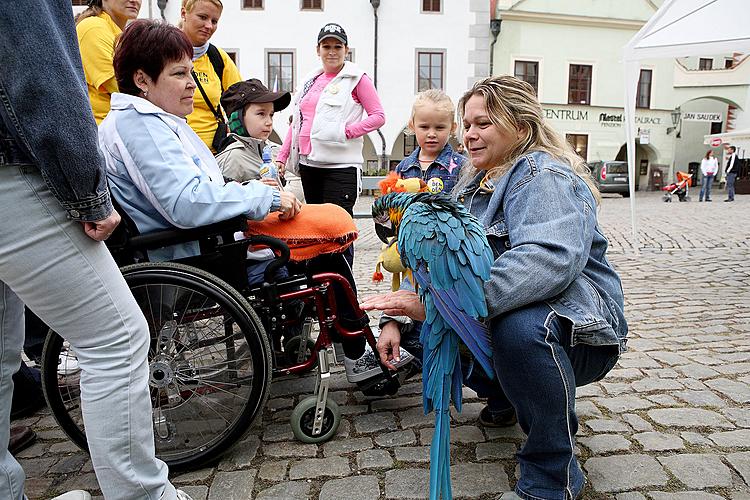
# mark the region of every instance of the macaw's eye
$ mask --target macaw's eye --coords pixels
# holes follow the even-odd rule
[[[385,225],[390,228],[391,224],[390,219],[387,212],[386,212],[379,215],[374,218],[374,221],[376,224]]]

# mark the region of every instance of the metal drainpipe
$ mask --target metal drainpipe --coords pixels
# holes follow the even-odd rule
[[[373,82],[375,87],[377,88],[378,82],[378,15],[377,10],[380,4],[380,0],[369,0],[373,8],[374,18],[374,61]],[[386,167],[385,163],[386,153],[386,141],[384,136],[380,129],[376,129],[381,141],[382,146],[381,153],[381,160],[380,165],[382,169]],[[390,169],[386,169],[386,171]]]
[[[490,45],[489,76],[493,76],[494,62],[494,48],[497,41],[498,36],[501,30],[501,19],[490,19],[490,29],[493,39]]]

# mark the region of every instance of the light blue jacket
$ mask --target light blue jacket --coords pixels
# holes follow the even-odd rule
[[[484,285],[490,319],[523,306],[544,301],[560,316],[567,318],[573,325],[572,344],[617,345],[624,351],[628,327],[623,313],[624,299],[620,279],[606,258],[607,241],[597,224],[595,199],[585,182],[568,166],[545,153],[535,152],[522,156],[505,175],[483,189],[478,186],[485,172],[480,172],[467,187],[454,195],[484,224],[495,257],[490,280]]]
[[[251,181],[245,184],[234,182],[225,183],[219,167],[210,151],[183,119],[162,110],[145,99],[120,93],[113,93],[111,101],[111,111],[99,126],[99,145],[104,157],[112,194],[121,207],[134,221],[141,234],[174,227],[187,228],[202,226],[243,215],[258,220],[280,207],[280,196],[278,191],[257,181]],[[151,260],[168,260],[195,255],[199,252],[197,241],[149,253]]]

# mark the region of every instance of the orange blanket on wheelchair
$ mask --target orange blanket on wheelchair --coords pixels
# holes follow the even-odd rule
[[[280,220],[277,212],[271,213],[263,221],[249,221],[245,236],[264,235],[274,237],[286,242],[290,249],[291,260],[296,261],[307,260],[322,254],[342,252],[350,246],[358,236],[357,228],[351,216],[341,207],[331,204],[305,204],[297,216],[289,220]]]

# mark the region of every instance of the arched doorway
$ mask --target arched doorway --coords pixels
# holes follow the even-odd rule
[[[656,163],[658,156],[656,150],[650,145],[636,143],[635,174],[635,182],[636,190],[646,190],[648,186],[648,182],[652,166]],[[627,149],[626,144],[623,144],[620,149],[615,158],[616,161],[627,161]]]

